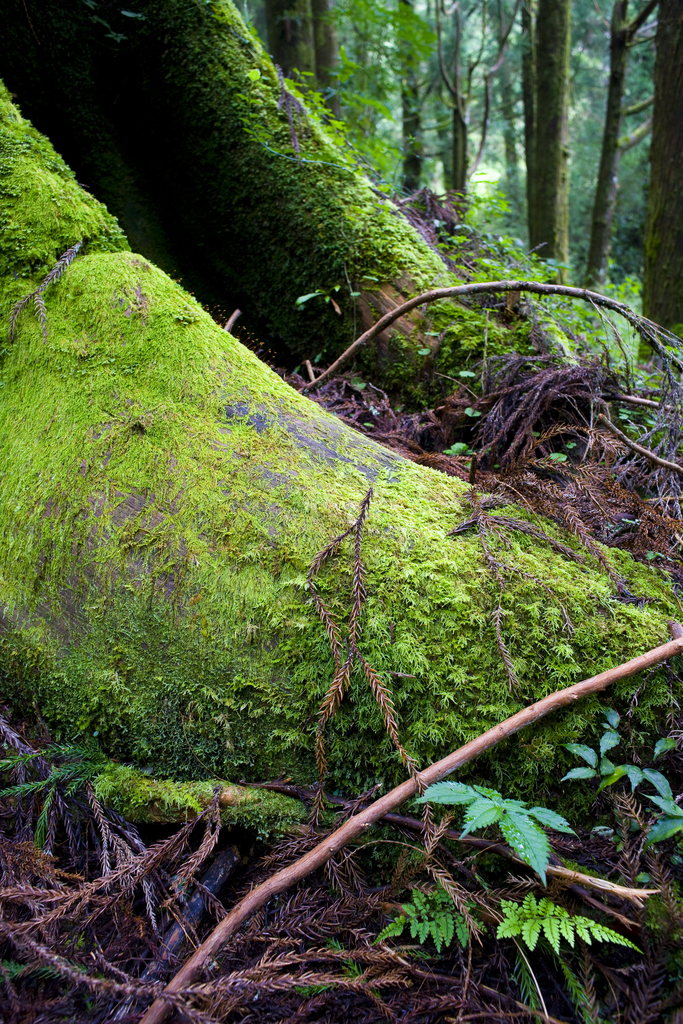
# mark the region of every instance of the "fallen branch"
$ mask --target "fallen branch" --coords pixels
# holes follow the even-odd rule
[[[559,878],[571,885],[578,884],[601,891],[632,902],[642,908],[643,898],[659,892],[659,889],[642,889],[625,887],[599,877],[589,876],[578,871],[567,868],[559,862],[547,864],[546,871],[548,875]],[[528,864],[516,855],[512,849],[504,844],[490,841],[470,835],[463,836],[455,830],[447,829],[442,832],[443,838],[486,852],[497,854],[519,865],[528,868]],[[390,814],[384,816],[384,821],[403,828],[421,832],[424,828],[422,821],[407,816]]]
[[[629,395],[619,393],[614,395],[612,400],[619,402],[641,406],[658,410],[660,407],[660,402],[653,400],[644,398],[639,396]],[[664,408],[668,411],[671,407],[667,405]]]
[[[417,794],[419,785],[426,787],[442,779],[508,737],[550,713],[575,702],[585,696],[605,689],[613,682],[636,674],[683,652],[683,636],[678,638],[618,666],[552,694],[517,713],[427,768],[418,777],[412,776],[388,793],[351,817],[333,833],[295,862],[277,872],[246,895],[218,925],[181,969],[141,1018],[140,1024],[161,1024],[171,1011],[168,999],[194,982],[205,965],[216,957],[225,944],[253,914],[273,898],[325,864],[336,853],[389,813]]]
[[[670,337],[669,333],[636,313],[624,304],[593,291],[568,286],[526,281],[504,281],[479,282],[436,289],[416,296],[388,312],[358,338],[315,380],[302,389],[304,393],[309,393],[337,373],[353,354],[401,317],[421,305],[443,299],[494,292],[527,292],[542,295],[558,295],[582,300],[618,313],[642,333],[644,329]],[[665,350],[665,354],[682,369],[683,363],[676,355]],[[649,339],[656,349],[658,344],[652,336]]]
[[[653,463],[683,475],[683,465],[659,457],[655,453],[631,440],[614,424],[609,420],[603,414],[599,414],[596,421],[606,428],[625,445],[635,453],[645,457]]]
[[[223,328],[226,332],[230,333],[235,323],[240,316],[242,311],[239,309],[235,309],[226,323]]]

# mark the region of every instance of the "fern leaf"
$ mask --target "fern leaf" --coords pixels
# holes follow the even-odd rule
[[[529,918],[522,922],[521,935],[525,943],[530,950],[534,950],[541,932],[542,927],[541,920]]]
[[[559,955],[561,931],[559,918],[553,915],[547,915],[541,920],[543,931],[550,944],[556,953]]]
[[[375,944],[381,943],[390,937],[399,937],[402,935],[406,921],[405,917],[402,915],[385,927],[379,934],[375,940]]]
[[[546,879],[546,870],[550,853],[550,846],[547,836],[539,826],[525,813],[516,812],[505,815],[500,822],[500,827],[506,839],[515,852],[538,873],[545,885]]]

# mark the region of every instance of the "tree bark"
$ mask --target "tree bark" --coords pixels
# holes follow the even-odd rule
[[[423,153],[422,116],[416,63],[409,39],[401,41],[402,66],[401,81],[402,125],[403,169],[402,179],[403,187],[408,194],[419,190],[421,183]],[[399,0],[405,11],[412,11],[412,0]]]
[[[683,9],[683,0],[661,0],[656,39],[655,90],[650,161],[651,175],[646,219],[643,306],[646,315],[683,336]]]
[[[612,13],[610,33],[610,74],[601,155],[592,216],[591,231],[585,282],[587,288],[604,283],[608,265],[612,226],[618,187],[618,172],[621,153],[619,146],[622,121],[623,100],[628,52],[628,0],[616,0]]]
[[[648,105],[648,101],[636,104],[629,111],[622,108],[629,47],[635,33],[648,17],[656,5],[657,0],[650,0],[630,23],[628,19],[628,0],[616,0],[613,9],[610,30],[610,73],[605,121],[598,177],[595,194],[585,283],[588,288],[604,283],[608,267],[614,214],[617,199],[619,166],[622,154],[644,139],[650,131],[651,121],[646,121],[627,137],[620,136],[624,116],[637,113]]]
[[[325,94],[327,104],[335,117],[341,117],[341,112],[339,98],[335,88],[335,77],[333,69],[337,59],[337,41],[334,25],[331,19],[331,0],[311,0],[313,19],[315,54],[315,71],[318,87]]]
[[[519,164],[517,148],[517,127],[514,107],[517,100],[517,95],[514,81],[510,71],[510,66],[507,60],[502,63],[500,71],[499,105],[503,120],[503,136],[505,160],[505,176],[507,196],[514,217],[519,216],[521,205],[520,199]]]
[[[543,246],[538,253],[544,258],[566,263],[569,257],[569,164],[568,131],[569,67],[571,32],[571,0],[539,0],[536,27],[536,89],[534,137],[532,217],[530,243],[532,248]]]
[[[535,220],[536,206],[534,192],[536,180],[534,165],[534,147],[536,116],[535,110],[536,102],[536,61],[534,0],[524,0],[522,7],[522,28],[523,32],[522,49],[522,94],[524,114],[524,141],[526,172],[527,219],[529,238],[535,238]]]
[[[316,56],[312,5],[311,0],[265,0],[266,18],[269,50],[273,59],[287,77],[291,77],[295,71],[315,76],[316,72]]]
[[[455,105],[452,112],[452,159],[453,171],[452,188],[460,194],[465,195],[467,191],[468,146],[468,125],[462,115],[459,105]]]

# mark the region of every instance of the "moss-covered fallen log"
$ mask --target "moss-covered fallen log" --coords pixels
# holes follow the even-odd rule
[[[0,689],[15,707],[38,710],[58,738],[94,737],[109,755],[171,779],[266,779],[283,774],[307,783],[315,779],[314,746],[318,709],[335,671],[328,639],[305,585],[307,568],[318,551],[353,521],[371,484],[374,493],[361,542],[367,593],[358,648],[393,694],[400,743],[424,765],[539,697],[663,642],[676,604],[663,576],[613,549],[607,555],[626,579],[632,599],[615,598],[611,581],[577,542],[546,522],[542,527],[563,549],[527,532],[508,531],[507,542],[488,538],[506,579],[498,622],[520,683],[513,692],[497,646],[495,619],[500,590],[475,533],[446,536],[466,513],[465,485],[406,461],[356,434],[295,391],[217,325],[191,296],[143,257],[131,253],[107,212],[78,187],[61,161],[2,95],[2,207],[9,226],[0,243],[3,297],[11,303],[36,286],[60,251],[83,236],[85,245],[60,279],[41,292],[46,310],[28,304],[3,348],[0,399],[0,609]],[[404,777],[364,674],[355,670],[339,711],[325,729],[331,780],[348,791]],[[559,741],[578,738],[589,730],[598,706],[589,704],[528,735],[482,769],[506,791],[550,784],[559,777]],[[343,635],[351,604],[353,553],[345,547],[317,574],[316,585]],[[676,697],[662,672],[641,691],[632,718],[635,740]],[[624,703],[640,683],[620,683],[614,699]]]

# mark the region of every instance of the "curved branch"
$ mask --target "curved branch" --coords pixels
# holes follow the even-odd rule
[[[627,27],[627,34],[631,37],[642,27],[647,19],[657,6],[659,1],[660,0],[648,0],[648,1],[643,8],[632,20]]]
[[[316,389],[338,371],[360,348],[380,334],[398,319],[418,306],[440,300],[475,294],[518,291],[542,295],[559,295],[592,303],[596,306],[609,309],[621,315],[639,330],[645,327],[670,336],[656,325],[635,313],[627,306],[599,293],[577,287],[536,282],[503,280],[492,282],[479,282],[436,289],[420,294],[389,311],[350,345],[318,378],[303,389],[305,395]],[[663,351],[682,370],[683,362],[673,353]]]
[[[683,652],[683,637],[679,637],[626,663],[552,694],[517,713],[427,768],[417,777],[413,776],[375,802],[351,817],[333,833],[298,860],[277,872],[246,895],[217,926],[143,1015],[139,1024],[162,1024],[171,1010],[169,999],[194,982],[206,963],[216,957],[223,946],[251,916],[271,899],[325,864],[339,851],[393,810],[418,793],[418,786],[426,787],[438,781],[513,734],[559,708],[572,704],[584,696],[603,690],[615,681],[635,674]]]
[[[624,108],[621,116],[626,117],[640,113],[653,104],[654,100],[654,95],[653,95],[644,100]]]
[[[635,453],[644,457],[655,464],[683,475],[683,465],[664,459],[654,453],[650,450],[634,442],[602,414],[598,414],[597,420],[601,425],[605,427],[627,447]]]
[[[650,117],[631,133],[623,137],[618,140],[618,148],[621,154],[632,148],[645,138],[652,131],[653,118]]]

